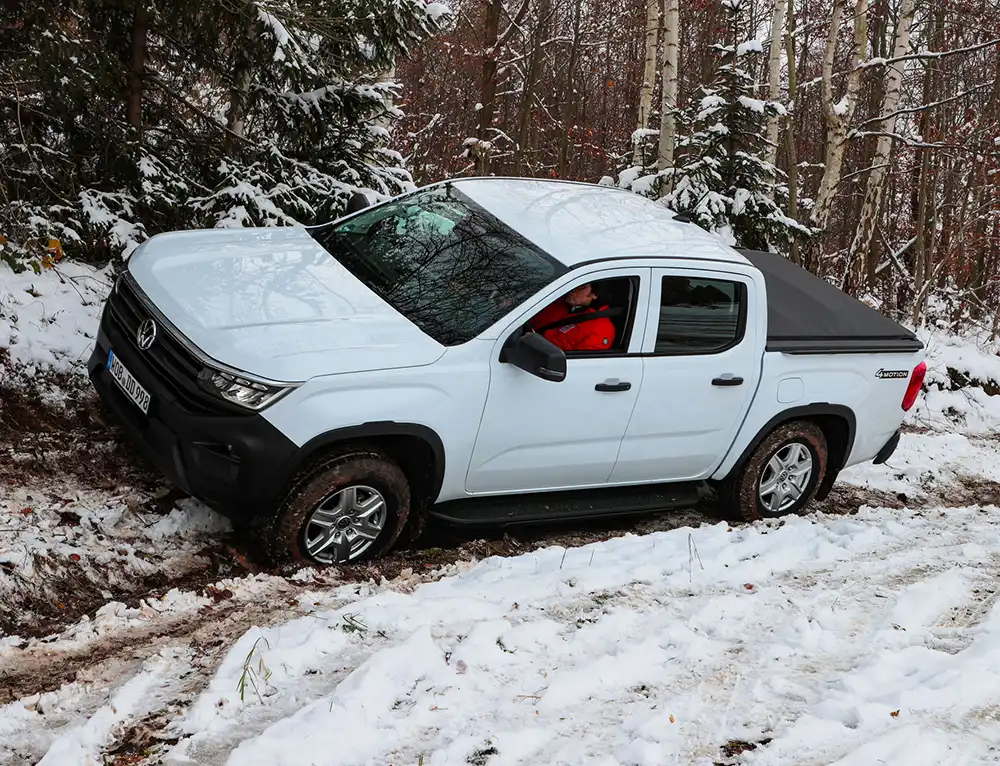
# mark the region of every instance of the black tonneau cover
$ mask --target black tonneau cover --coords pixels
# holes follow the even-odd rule
[[[784,257],[774,253],[740,249],[741,253],[764,274],[768,298],[768,326],[766,350],[794,354],[915,352],[923,348],[923,344],[910,331]]]

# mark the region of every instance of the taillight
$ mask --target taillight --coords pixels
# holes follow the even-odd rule
[[[902,401],[902,408],[904,412],[910,410],[914,405],[921,390],[927,369],[926,362],[922,362],[915,367],[911,374],[906,392]]]

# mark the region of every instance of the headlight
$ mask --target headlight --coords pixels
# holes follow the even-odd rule
[[[276,401],[300,384],[280,384],[266,383],[229,372],[205,368],[199,376],[202,386],[223,399],[252,410],[260,410]]]

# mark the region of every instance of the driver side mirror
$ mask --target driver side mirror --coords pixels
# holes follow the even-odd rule
[[[533,375],[552,382],[561,382],[566,378],[567,364],[566,356],[563,351],[535,331],[518,336],[512,336],[504,346],[500,356],[500,362],[509,363]]]

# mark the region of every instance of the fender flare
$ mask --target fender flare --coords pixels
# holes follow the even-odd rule
[[[829,464],[823,481],[815,497],[822,501],[827,495],[853,449],[857,425],[855,413],[847,406],[823,402],[790,408],[781,412],[765,423],[741,454],[739,458],[722,481],[726,481],[738,474],[754,451],[775,428],[787,422],[818,416],[834,416],[843,419],[847,424],[847,437],[843,457],[840,465]]]
[[[342,442],[372,438],[400,436],[417,437],[428,444],[434,456],[434,464],[431,479],[431,498],[436,498],[440,492],[444,479],[446,455],[443,442],[438,434],[428,426],[417,424],[392,421],[371,421],[363,424],[339,428],[317,435],[301,446],[295,455],[294,463],[286,473],[290,477],[316,455],[326,448]]]

